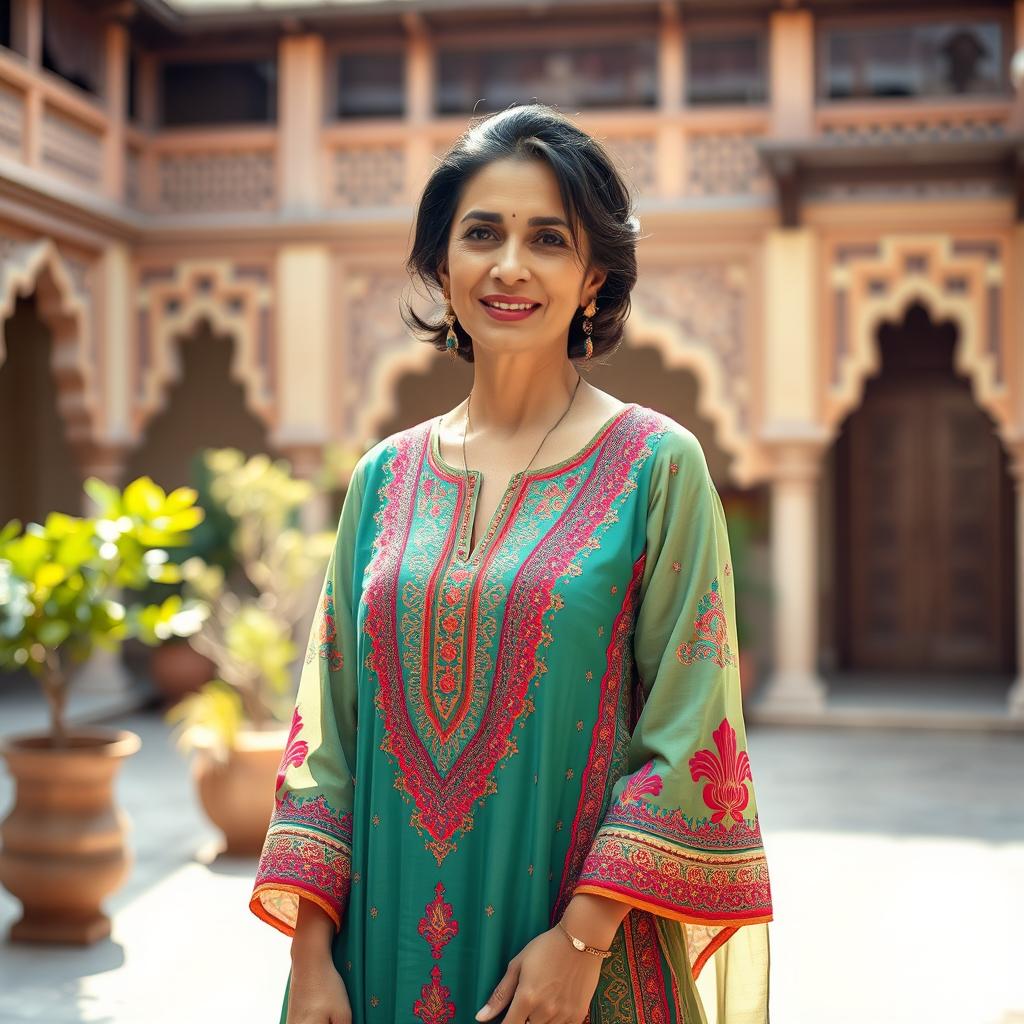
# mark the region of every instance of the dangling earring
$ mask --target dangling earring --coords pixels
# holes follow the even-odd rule
[[[456,317],[454,310],[449,300],[446,297],[446,312],[443,318],[448,328],[446,339],[446,351],[449,356],[457,356],[459,344],[454,328]]]
[[[584,310],[584,317],[582,321],[582,329],[586,337],[585,346],[585,354],[584,359],[589,360],[593,354],[593,343],[591,337],[593,327],[592,318],[596,313],[598,308],[594,300],[592,300]]]

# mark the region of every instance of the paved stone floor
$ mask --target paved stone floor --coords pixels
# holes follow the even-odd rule
[[[749,745],[773,887],[771,1018],[774,1024],[1024,1024],[1024,973],[1020,966],[1024,901],[1024,736],[1009,734],[759,727],[749,729]],[[30,947],[0,942],[0,1024],[72,1024],[276,1024],[288,963],[288,939],[251,916],[246,905],[256,861],[217,858],[216,833],[203,819],[193,796],[186,761],[174,750],[157,709],[118,714],[115,722],[142,735],[143,749],[122,767],[117,797],[132,819],[136,863],[129,883],[107,902],[115,920],[112,939],[88,949]],[[0,889],[0,935],[16,917],[16,901]],[[12,797],[8,777],[0,770],[0,819],[7,814]],[[0,732],[12,732],[12,719],[0,700]]]

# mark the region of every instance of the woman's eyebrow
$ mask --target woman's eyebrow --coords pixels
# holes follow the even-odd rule
[[[477,210],[471,210],[461,218],[460,223],[470,219],[477,219],[493,223],[503,223],[503,217],[500,213]],[[561,226],[569,228],[569,224],[563,218],[551,216],[539,216],[530,218],[527,222],[529,226]]]

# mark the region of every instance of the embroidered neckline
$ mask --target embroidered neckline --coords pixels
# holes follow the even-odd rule
[[[549,465],[515,473],[510,480],[510,485],[515,479],[530,478],[551,474],[579,461],[586,457],[603,438],[608,430],[637,405],[630,402],[608,418],[582,448],[556,463]],[[431,456],[436,466],[459,478],[464,477],[464,468],[455,467],[441,456],[439,432],[440,415],[431,421],[429,429],[429,447]],[[482,471],[470,469],[469,475],[478,479],[482,477]]]
[[[492,540],[505,523],[509,508],[517,499],[526,480],[558,474],[579,463],[589,456],[616,423],[635,407],[635,403],[629,403],[607,419],[582,448],[557,463],[529,471],[518,471],[510,477],[498,504],[478,541],[471,547],[470,538],[475,523],[477,500],[483,477],[482,471],[469,469],[468,487],[463,471],[446,462],[440,454],[439,430],[440,416],[430,422],[428,452],[436,470],[448,475],[469,492],[464,499],[464,512],[460,517],[455,555],[456,560],[463,565],[479,565],[484,554],[490,547]]]

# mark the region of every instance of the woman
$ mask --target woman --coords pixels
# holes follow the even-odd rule
[[[601,146],[560,113],[534,103],[476,122],[441,160],[422,194],[408,270],[445,295],[445,317],[433,324],[406,308],[406,318],[428,341],[474,364],[473,389],[457,408],[382,440],[359,460],[347,495],[310,640],[251,903],[254,913],[292,937],[292,965],[281,1018],[286,1024],[469,1024],[471,1019],[538,1024],[767,1021],[769,882],[759,830],[740,699],[731,569],[723,509],[695,436],[668,417],[584,384],[577,369],[619,345],[636,275],[637,226],[627,189]]]

